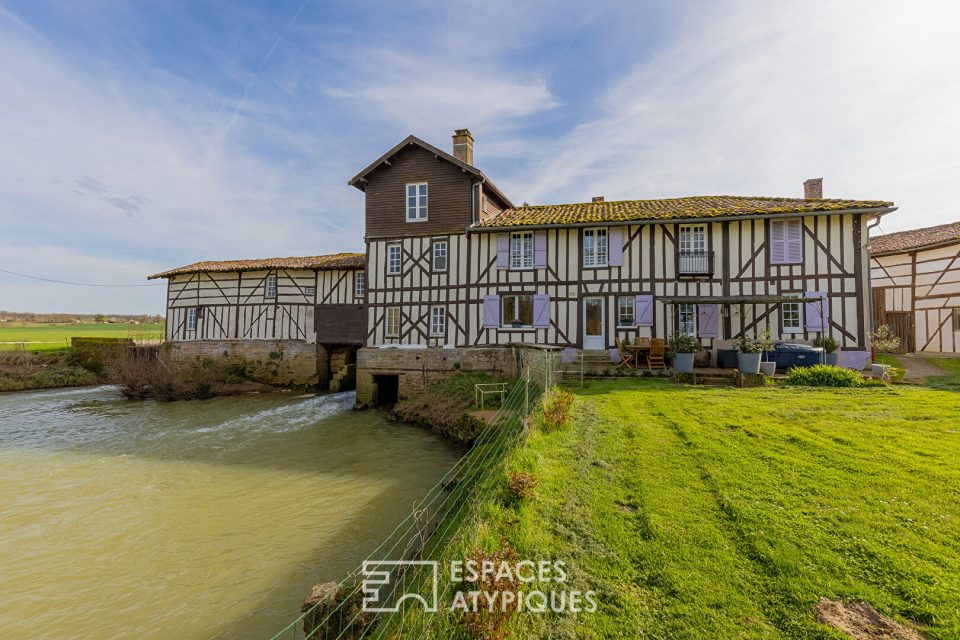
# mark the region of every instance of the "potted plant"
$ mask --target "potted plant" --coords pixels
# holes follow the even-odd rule
[[[738,368],[743,373],[757,374],[760,372],[761,352],[761,347],[749,338],[745,336],[740,336],[734,340],[734,345],[738,352]]]
[[[674,370],[679,373],[689,373],[693,372],[695,354],[703,348],[700,342],[696,337],[683,333],[678,333],[671,336],[668,342],[668,349],[672,355]]]
[[[900,337],[896,335],[888,325],[882,325],[873,332],[869,334],[875,352],[884,353],[889,353],[894,351],[900,346],[901,342]],[[874,377],[882,377],[888,370],[890,366],[880,363],[873,363],[871,366]]]
[[[769,353],[773,351],[775,343],[768,328],[766,329],[757,337],[756,345],[760,348],[762,359],[760,365],[760,369],[763,374],[769,377],[775,374],[777,365],[775,361],[771,361]]]
[[[831,335],[817,337],[813,342],[814,346],[823,348],[825,355],[825,364],[833,366],[837,366],[839,362],[838,343]]]

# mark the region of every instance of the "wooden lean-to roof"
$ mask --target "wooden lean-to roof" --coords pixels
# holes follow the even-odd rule
[[[895,254],[953,244],[960,243],[960,221],[951,223],[930,227],[886,234],[870,238],[871,255],[876,256]]]
[[[391,160],[412,145],[418,146],[433,154],[438,159],[444,160],[458,167],[464,172],[482,180],[484,188],[492,192],[508,207],[513,207],[512,203],[481,170],[460,160],[454,156],[410,134],[402,141],[365,168],[350,180],[348,184],[364,191],[370,175],[379,169],[391,166]]]
[[[684,198],[649,200],[634,200],[547,205],[529,205],[505,210],[496,216],[471,227],[478,230],[532,226],[559,226],[629,222],[785,215],[825,212],[856,211],[866,213],[880,213],[894,209],[892,202],[830,199],[722,196],[696,196]]]
[[[329,255],[298,257],[289,257],[243,260],[211,261],[198,262],[148,276],[148,279],[167,278],[176,275],[206,272],[229,272],[282,269],[351,270],[365,269],[366,256],[362,253],[339,253]]]

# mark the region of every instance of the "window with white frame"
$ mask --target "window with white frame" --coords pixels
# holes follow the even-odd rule
[[[406,218],[408,222],[422,221],[427,220],[428,206],[428,187],[427,183],[413,183],[406,185],[407,213]]]
[[[265,282],[265,298],[270,299],[275,299],[277,296],[277,275],[268,275]]]
[[[607,242],[607,231],[604,227],[594,229],[585,229],[583,233],[583,265],[586,267],[598,267],[607,266],[608,257]]]
[[[430,335],[434,337],[442,337],[445,335],[446,323],[446,310],[444,307],[434,306],[431,310]]]
[[[365,271],[356,271],[355,274],[355,297],[360,297],[364,296],[365,292]]]
[[[677,304],[678,324],[678,332],[691,336],[697,336],[697,306],[694,304]]]
[[[503,295],[501,300],[502,316],[502,326],[525,327],[530,327],[533,323],[533,296],[528,294]]]
[[[386,309],[385,324],[385,335],[388,337],[399,337],[400,333],[400,307],[389,307]]]
[[[401,272],[402,262],[401,245],[398,243],[387,244],[387,256],[386,273],[389,275],[399,275]]]
[[[803,304],[799,301],[795,302],[787,302],[781,303],[781,314],[783,333],[801,333],[804,331],[803,310]]]
[[[316,292],[316,287],[314,286],[306,286],[304,290],[304,295],[307,296],[315,296]]]
[[[705,251],[707,247],[706,238],[706,225],[700,224],[695,225],[682,225],[680,228],[680,237],[679,242],[681,251]]]
[[[534,241],[532,232],[511,233],[510,258],[510,265],[511,269],[516,269],[533,268]]]
[[[617,326],[622,327],[631,327],[636,326],[635,317],[635,296],[622,296],[617,298]]]
[[[443,272],[447,270],[448,262],[448,241],[444,240],[434,240],[432,247],[432,270],[438,272]]]
[[[186,330],[195,330],[197,326],[197,307],[191,307],[186,309]]]

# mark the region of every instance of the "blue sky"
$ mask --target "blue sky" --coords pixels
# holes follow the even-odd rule
[[[716,2],[342,2],[284,0],[268,3],[93,0],[56,2],[0,0],[0,268],[52,279],[105,284],[145,284],[144,275],[197,260],[315,254],[362,248],[363,198],[346,180],[410,132],[448,149],[453,128],[469,127],[476,137],[476,162],[517,202],[545,203],[607,198],[653,198],[714,193],[799,196],[803,179],[823,176],[826,196],[895,200],[901,209],[882,223],[886,232],[960,219],[953,192],[960,181],[960,41],[954,32],[960,13],[951,2],[721,0]],[[93,288],[34,282],[0,272],[0,310],[153,313],[163,309],[163,287]]]

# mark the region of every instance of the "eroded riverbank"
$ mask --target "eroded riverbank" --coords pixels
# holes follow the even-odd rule
[[[391,423],[378,412],[351,412],[352,393],[298,399],[287,394],[265,394],[180,403],[126,402],[111,388],[94,388],[0,395],[0,567],[0,590],[5,596],[0,625],[10,637],[266,638],[295,616],[304,594],[317,582],[336,580],[359,563],[408,512],[410,508],[456,461],[459,453],[434,433]]]

